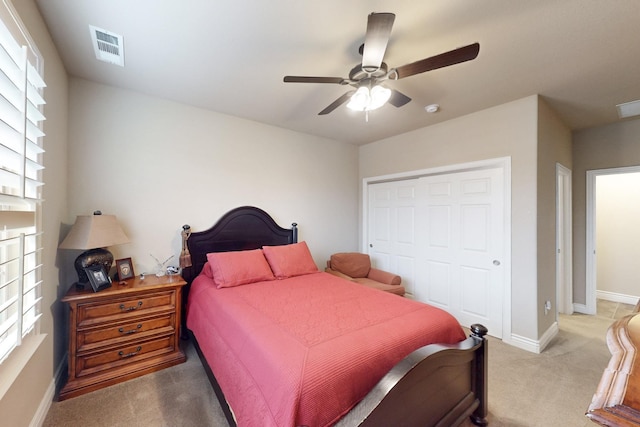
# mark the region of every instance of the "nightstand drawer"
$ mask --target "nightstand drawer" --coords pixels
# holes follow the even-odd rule
[[[76,377],[94,374],[116,368],[120,366],[142,362],[147,359],[175,351],[175,341],[172,335],[151,340],[134,343],[108,350],[82,355],[77,355],[76,370]]]
[[[140,295],[135,298],[129,298],[104,302],[98,302],[83,304],[78,304],[78,327],[83,327],[116,320],[121,320],[127,317],[132,317],[146,315],[164,310],[174,311],[176,306],[175,295],[175,291],[169,291],[165,292],[159,292],[148,295]]]
[[[112,325],[100,328],[86,329],[78,332],[77,337],[77,352],[89,351],[101,347],[115,345],[119,342],[126,342],[134,339],[139,340],[158,334],[171,333],[176,329],[175,314],[171,313],[160,317],[138,319],[134,321],[122,324]]]

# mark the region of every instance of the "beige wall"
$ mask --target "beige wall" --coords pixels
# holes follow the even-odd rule
[[[376,142],[360,147],[360,181],[365,178],[501,157],[511,156],[512,180],[512,302],[512,334],[534,340],[539,338],[537,319],[538,308],[535,303],[538,299],[537,282],[536,239],[537,133],[538,97],[532,96],[463,117]]]
[[[110,248],[115,258],[132,257],[136,272],[152,272],[155,266],[151,253],[160,260],[175,256],[171,264],[176,265],[181,246],[180,232],[182,224],[189,224],[195,232],[207,229],[228,210],[243,205],[253,205],[268,211],[281,226],[288,227],[293,222],[299,223],[299,240],[307,240],[317,265],[322,266],[331,253],[340,250],[354,250],[357,246],[357,150],[355,146],[319,138],[136,93],[72,78],[70,82],[70,147],[69,194],[71,215],[88,214],[98,209],[117,216],[132,243]]]
[[[560,163],[568,169],[572,169],[571,146],[571,131],[557,116],[555,112],[541,98],[538,110],[538,161],[537,184],[537,260],[538,264],[537,277],[538,286],[537,305],[538,329],[541,334],[548,330],[557,321],[555,314],[557,312],[556,265],[556,164]],[[549,300],[552,304],[552,309],[545,315],[544,304]]]
[[[44,79],[47,85],[45,92],[46,104],[43,111],[47,119],[44,124],[45,137],[44,174],[45,181],[43,211],[43,259],[44,265],[43,269],[41,333],[46,334],[45,338],[12,385],[0,400],[1,425],[9,426],[27,426],[39,410],[38,406],[48,393],[52,392],[52,381],[63,350],[60,345],[59,329],[54,319],[59,317],[61,308],[58,298],[61,292],[61,283],[57,266],[57,246],[59,241],[60,225],[67,217],[67,122],[68,100],[67,75],[33,0],[17,0],[12,2],[44,57]]]
[[[586,304],[586,171],[640,165],[640,120],[628,120],[611,125],[575,132],[573,136],[573,242],[574,255],[573,282],[574,303]]]

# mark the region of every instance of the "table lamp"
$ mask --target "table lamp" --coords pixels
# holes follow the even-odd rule
[[[106,274],[108,275],[113,262],[113,255],[106,247],[130,242],[118,223],[115,215],[104,215],[99,211],[95,211],[93,215],[79,215],[67,236],[59,246],[60,249],[80,249],[85,250],[76,259],[74,264],[78,277],[77,288],[84,289],[89,279],[84,269],[93,265],[100,264],[104,266]]]

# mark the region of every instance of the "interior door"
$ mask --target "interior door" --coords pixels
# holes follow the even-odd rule
[[[503,292],[504,278],[502,265],[503,255],[503,228],[504,220],[503,169],[497,168],[424,177],[420,178],[417,215],[424,224],[419,227],[424,229],[418,246],[417,279],[414,289],[415,299],[443,308],[450,312],[464,325],[468,326],[474,323],[481,323],[488,327],[491,336],[502,337]]]
[[[571,226],[572,222],[571,215],[571,171],[558,163],[556,169],[556,249],[556,279],[557,303],[556,301],[557,312],[565,314],[573,314],[572,276],[572,263]]]
[[[418,179],[374,184],[369,185],[368,190],[369,203],[368,208],[368,234],[369,238],[368,251],[372,261],[372,265],[383,270],[392,272],[401,276],[403,285],[409,297],[413,294],[415,278],[415,263],[416,241],[418,234],[416,230],[416,196]]]

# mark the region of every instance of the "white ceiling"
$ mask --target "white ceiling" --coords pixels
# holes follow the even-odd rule
[[[325,0],[319,1],[275,0],[36,0],[70,75],[272,125],[356,144],[374,141],[534,94],[541,94],[572,130],[617,122],[616,104],[640,99],[640,44],[637,33],[640,26],[640,1],[636,0],[377,0]],[[384,61],[392,68],[476,42],[481,46],[478,59],[389,83],[414,100],[399,109],[388,105],[370,113],[367,123],[363,113],[353,113],[343,105],[327,116],[316,115],[349,88],[341,85],[282,83],[285,75],[347,77],[349,70],[362,60],[357,50],[364,37],[369,12],[395,12],[396,18]],[[96,60],[91,43],[89,24],[124,36],[125,68]],[[439,103],[442,110],[434,115],[424,112],[425,105]]]

